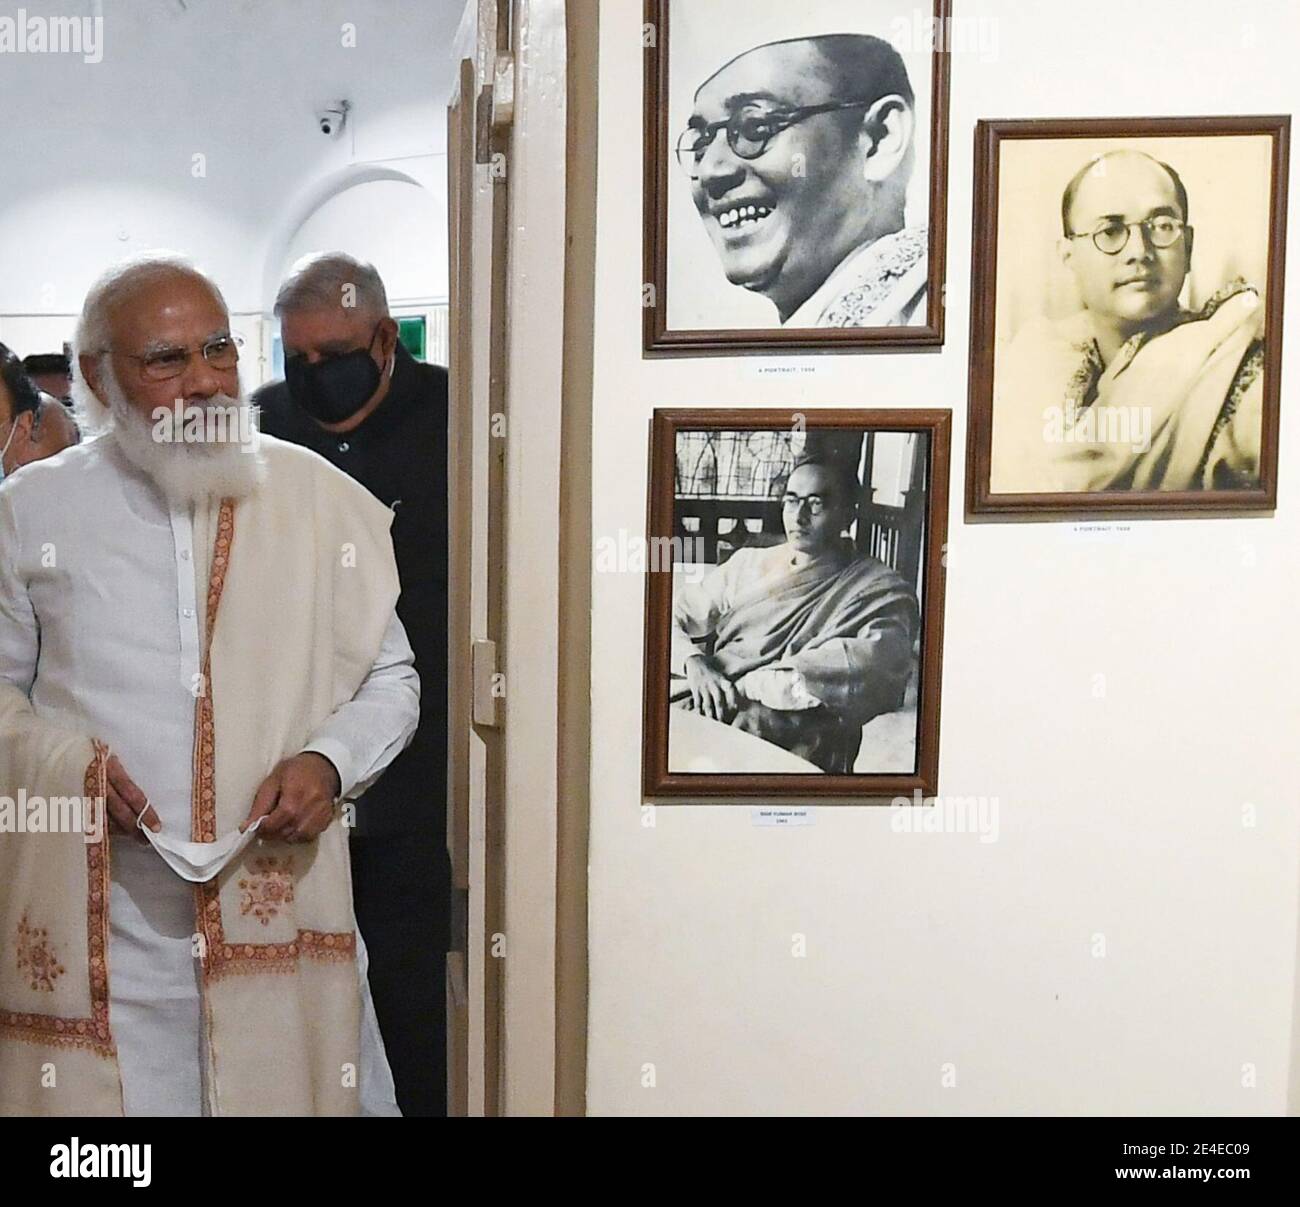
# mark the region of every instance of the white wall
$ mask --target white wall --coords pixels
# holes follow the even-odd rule
[[[659,807],[654,828],[643,826],[639,781],[644,580],[638,574],[594,574],[592,720],[590,1112],[629,1114],[727,1112],[1003,1113],[1280,1113],[1285,1109],[1296,949],[1300,667],[1293,632],[1296,549],[1300,546],[1300,443],[1284,415],[1279,509],[1273,518],[1148,522],[1091,542],[1061,523],[962,523],[974,121],[983,117],[1291,112],[1300,98],[1292,59],[1300,28],[1294,7],[1264,0],[1167,0],[1143,6],[1100,0],[1085,15],[1014,0],[963,0],[963,17],[996,19],[997,57],[953,56],[948,339],[941,354],[839,356],[798,391],[756,379],[740,358],[644,360],[640,353],[641,5],[622,0],[602,6],[593,538],[644,533],[648,423],[654,406],[854,405],[952,407],[955,419],[940,792],[999,798],[1000,837],[892,834],[887,809],[821,807],[807,829],[754,828],[747,807]],[[1284,410],[1294,398],[1298,304],[1288,307]],[[806,935],[807,958],[791,958],[794,935]],[[956,1087],[941,1086],[944,1064],[956,1065]],[[1241,825],[1246,803],[1259,811],[1255,828]],[[1105,935],[1106,957],[1092,955],[1093,935]],[[1245,1064],[1256,1067],[1255,1088],[1242,1088]]]
[[[68,335],[88,284],[110,263],[141,250],[163,246],[191,253],[220,284],[234,313],[265,313],[287,250],[299,225],[341,188],[379,174],[420,184],[423,206],[404,200],[391,213],[380,203],[341,227],[337,208],[328,232],[335,238],[368,246],[381,239],[416,249],[402,271],[401,295],[446,299],[445,113],[453,76],[451,45],[463,6],[460,0],[329,0],[269,4],[216,0],[182,6],[174,0],[104,0],[103,60],[87,64],[74,55],[4,55],[0,61],[0,108],[13,155],[0,198],[0,336],[22,352],[53,350]],[[342,97],[355,106],[341,138],[328,140],[316,130],[315,112]],[[92,0],[27,0],[28,14],[91,14]]]
[[[448,281],[446,194],[436,197],[418,185],[396,180],[377,180],[351,187],[326,201],[300,226],[290,242],[282,265],[285,269],[303,254],[340,247],[345,240],[350,253],[375,265],[381,276],[391,305],[447,301]]]

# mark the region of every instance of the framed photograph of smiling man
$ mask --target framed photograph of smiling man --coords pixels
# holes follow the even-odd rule
[[[653,418],[648,530],[644,790],[651,798],[858,798],[868,801],[936,791],[950,425],[950,410],[833,410],[806,412],[763,410],[659,410]]]
[[[676,0],[647,0],[645,10],[644,338],[646,351],[708,351],[936,346],[942,344],[949,60],[953,39],[948,0]]]
[[[1271,509],[1276,499],[1289,117],[983,121],[977,126],[967,491],[968,514],[1084,514],[1103,511],[1172,512]]]

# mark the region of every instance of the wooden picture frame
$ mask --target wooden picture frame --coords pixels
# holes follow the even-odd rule
[[[1101,514],[1152,515],[1267,511],[1276,507],[1290,118],[1285,116],[987,120],[976,125],[966,503],[967,517],[1078,517]],[[1043,310],[1019,328],[1031,357],[1016,354],[1008,316],[1012,305],[998,291],[1026,285],[1006,263],[1036,254],[1050,262],[1040,240],[1020,240],[1000,264],[999,239],[1022,211],[1046,233],[1043,208],[1026,206],[1024,182],[1034,174],[1059,191],[1063,173],[1033,172],[1033,156],[1060,165],[1069,152],[1082,181],[1086,170],[1102,175],[1124,150],[1146,157],[1169,175],[1188,210],[1177,288],[1205,302],[1184,307],[1176,295],[1173,309],[1107,356],[1099,342],[1084,337],[1073,350],[1095,358],[1070,380],[1063,400],[1052,376],[1021,375],[1023,364],[1048,364],[1051,338],[1043,338],[1041,362],[1032,360],[1034,331],[1052,332],[1095,321],[1078,288],[1079,310],[1052,323]],[[1211,392],[1208,373],[1184,386],[1154,362],[1137,378],[1135,368],[1165,339],[1195,336],[1192,319],[1225,314],[1220,294],[1234,302],[1230,266],[1246,257],[1233,238],[1267,260],[1266,271],[1241,300],[1255,313],[1247,356],[1234,363],[1227,339],[1218,346],[1231,369],[1228,391]],[[1083,416],[1087,407],[1099,412],[1077,442],[1091,446],[1066,469],[1034,445],[1032,433],[1018,444],[1011,431],[1032,432],[1033,413],[1022,382],[1044,380],[1041,445],[1076,439],[1078,429],[1054,429],[1057,410]],[[1103,232],[1071,232],[1065,227],[1064,194],[1058,191],[1052,216],[1063,266],[1065,247]],[[1246,190],[1269,227],[1233,232],[1229,206],[1244,205]],[[1141,407],[1129,406],[1133,431],[1147,430],[1126,456],[1118,439],[1124,399],[1144,399]],[[1216,240],[1218,262],[1230,265],[1217,282],[1213,264],[1197,280],[1197,258],[1207,236]],[[1236,468],[1222,452],[1223,424],[1241,423],[1244,437]],[[1269,173],[1266,182],[1215,161],[1230,151]],[[1128,242],[1114,258],[1137,244],[1127,211],[1104,221],[1128,228]],[[1160,290],[1159,278],[1115,284],[1112,289]],[[1153,443],[1139,456],[1152,431],[1165,432],[1165,452]],[[1201,189],[1185,179],[1188,162],[1196,169]],[[1120,387],[1125,372],[1131,384],[1156,383],[1144,390]],[[1187,406],[1203,382],[1199,411]],[[1147,227],[1146,255],[1158,258]],[[1171,364],[1187,364],[1192,353],[1183,350]],[[1237,142],[1204,147],[1197,142],[1230,139]],[[1085,458],[1095,458],[1100,469],[1082,468]],[[1260,423],[1244,420],[1261,407]],[[1222,410],[1204,410],[1222,397]],[[1203,413],[1213,424],[1191,420]],[[1037,465],[1051,465],[1042,478]]]
[[[780,352],[938,347],[944,343],[944,309],[950,70],[950,0],[933,0],[933,26],[917,20],[915,3],[897,4],[914,31],[919,27],[929,31],[929,88],[915,88],[918,125],[924,122],[929,152],[926,226],[928,231],[924,281],[928,291],[924,306],[908,312],[907,325],[849,326],[783,326],[773,305],[771,326],[672,327],[670,317],[670,188],[691,188],[675,161],[675,132],[669,127],[672,104],[670,0],[645,0],[646,52],[644,82],[644,248],[643,343],[646,354],[727,353],[753,351]],[[844,30],[853,31],[867,22],[861,5],[844,0]],[[710,288],[727,285],[715,251],[687,257],[693,266],[709,254],[717,278]],[[789,18],[790,38],[800,34],[801,9],[794,5]],[[883,33],[888,31],[888,16],[875,18]],[[710,0],[713,9],[725,8],[731,0]],[[739,286],[727,286],[733,294],[745,293]],[[912,173],[922,171],[922,165],[913,162]],[[922,95],[928,112],[919,112]],[[748,7],[736,4],[738,14]]]
[[[933,796],[937,791],[951,423],[951,410],[859,409],[790,410],[764,409],[658,410],[652,416],[648,512],[648,550],[672,550],[672,565],[652,555],[647,562],[644,711],[643,788],[645,798],[668,803],[705,799],[710,803],[807,800],[820,803],[886,803],[897,797]],[[875,506],[877,491],[868,483],[853,532],[856,549],[842,566],[860,565],[877,592],[881,574],[890,584],[907,583],[919,627],[912,634],[908,692],[870,719],[894,723],[895,732],[913,731],[910,767],[894,765],[880,772],[831,773],[748,731],[731,737],[735,724],[695,714],[690,738],[710,750],[717,741],[731,751],[740,746],[782,766],[804,764],[798,769],[701,772],[671,768],[670,729],[680,732],[688,702],[670,714],[675,577],[685,568],[678,560],[687,515],[678,513],[680,490],[694,509],[718,500],[739,505],[737,498],[720,491],[707,498],[678,483],[679,437],[702,442],[763,434],[801,434],[790,442],[790,455],[765,489],[754,474],[752,491],[741,499],[746,507],[775,510],[777,531],[763,541],[743,518],[730,532],[744,534],[738,549],[749,543],[789,551],[783,493],[799,457],[816,447],[824,464],[831,449],[848,450],[844,461],[862,481],[861,466],[874,470],[878,436],[899,433],[909,438],[887,444],[894,460],[881,459],[882,469],[901,465],[903,456],[912,456],[900,507],[893,510]],[[819,581],[808,588],[814,603],[832,606]],[[855,744],[851,755],[860,763],[874,748]],[[721,569],[716,548],[705,574]],[[844,580],[827,576],[828,592]],[[805,506],[797,505],[797,523],[804,523]],[[862,599],[855,579],[851,594]],[[881,555],[863,556],[865,547]],[[800,648],[816,648],[812,639]]]

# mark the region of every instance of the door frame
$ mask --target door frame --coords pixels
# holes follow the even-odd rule
[[[458,985],[449,974],[449,1005],[464,1003],[450,1030],[453,1105],[460,1113],[492,1115],[582,1114],[585,1110],[587,991],[586,869],[589,800],[590,582],[590,427],[593,348],[595,173],[567,166],[595,161],[596,0],[477,0],[476,61],[462,64],[460,90],[448,114],[452,275],[452,576],[449,631],[450,847],[463,913]]]

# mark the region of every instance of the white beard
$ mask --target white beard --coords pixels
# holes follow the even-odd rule
[[[185,417],[169,411],[162,419],[145,416],[130,404],[115,375],[107,357],[103,363],[103,387],[110,419],[106,436],[116,441],[124,456],[156,485],[169,504],[187,509],[202,500],[243,499],[255,491],[266,476],[266,462],[258,450],[260,434],[256,428],[255,411],[241,391],[238,398],[217,394],[201,406],[204,423],[185,422]],[[196,409],[188,404],[186,408],[192,420]]]

